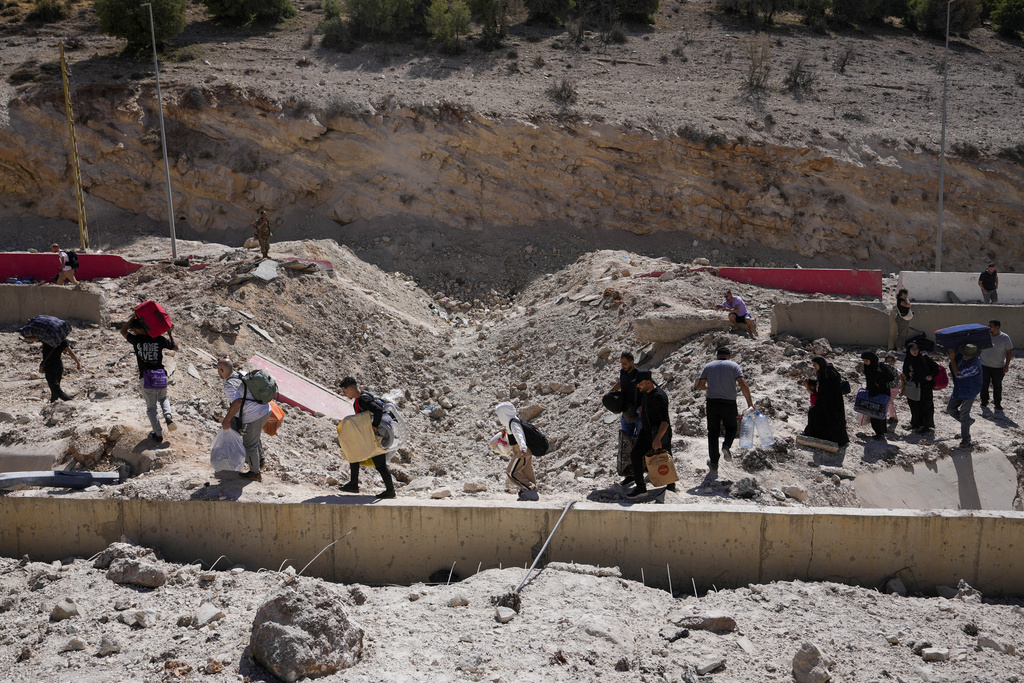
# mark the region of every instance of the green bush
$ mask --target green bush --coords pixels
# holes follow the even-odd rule
[[[348,21],[340,17],[336,17],[324,21],[321,25],[321,46],[325,48],[343,52],[350,52],[354,50],[355,44]]]
[[[1004,36],[1014,36],[1019,32],[1024,31],[1024,0],[1001,0],[991,12],[991,20],[997,31]]]
[[[831,15],[839,24],[846,25],[862,24],[874,20],[882,4],[882,0],[840,0],[832,2]]]
[[[351,28],[354,35],[363,38],[372,39],[393,38],[412,27],[418,6],[415,0],[344,0],[345,7],[351,22]]]
[[[27,15],[26,20],[44,23],[51,23],[63,20],[70,16],[70,7],[68,3],[63,0],[35,0],[35,5],[33,10]]]
[[[528,12],[530,21],[558,23],[561,19],[574,5],[573,0],[524,0],[524,4]]]
[[[913,23],[918,30],[935,35],[944,36],[946,30],[947,8],[947,0],[908,0],[908,10]],[[949,27],[950,33],[966,37],[972,30],[980,25],[980,9],[978,0],[959,0],[949,5],[950,19]]]
[[[625,21],[639,23],[653,23],[653,18],[659,8],[660,0],[619,0],[617,3],[617,13],[618,19]]]
[[[140,6],[139,0],[95,0],[94,9],[100,22],[101,31],[105,34],[125,39],[128,43],[129,48],[136,49],[152,44],[149,8]],[[157,42],[162,43],[180,34],[186,25],[186,0],[152,0],[153,25]]]
[[[740,14],[752,19],[759,18],[767,23],[772,23],[776,12],[794,8],[795,0],[718,0],[717,5],[720,10],[727,13]]]
[[[236,24],[267,23],[276,23],[282,20],[296,15],[296,11],[290,0],[202,0],[209,11],[216,19]]]
[[[324,20],[339,18],[343,12],[343,8],[340,0],[324,0],[321,4]]]
[[[501,40],[505,37],[513,0],[469,0],[469,9],[478,16],[478,20],[482,25],[482,44],[485,48],[494,49],[500,46]]]
[[[470,10],[463,0],[432,0],[426,18],[426,28],[432,39],[440,45],[442,51],[448,54],[454,54],[461,51],[461,37],[467,33],[470,27]]]
[[[812,27],[816,26],[825,19],[825,15],[832,5],[832,0],[800,0],[797,4],[796,9],[801,13],[801,20],[804,25]]]

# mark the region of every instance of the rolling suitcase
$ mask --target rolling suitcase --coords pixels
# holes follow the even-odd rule
[[[964,324],[936,330],[935,335],[936,342],[944,351],[957,350],[964,344],[975,344],[979,350],[992,347],[992,336],[987,325],[979,324]]]
[[[173,324],[164,308],[159,304],[153,301],[145,301],[135,308],[135,314],[150,337],[158,337],[173,328]]]

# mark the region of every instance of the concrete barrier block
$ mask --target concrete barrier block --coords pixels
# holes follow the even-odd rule
[[[0,324],[23,324],[31,317],[37,315],[50,315],[66,320],[76,319],[101,325],[107,325],[108,317],[104,296],[97,293],[75,290],[69,287],[45,285],[16,285],[0,284]]]
[[[52,470],[55,464],[68,450],[69,438],[49,442],[33,444],[21,444],[14,446],[6,446],[0,447],[0,472],[18,472]]]
[[[948,302],[947,292],[953,292],[960,301],[966,304],[973,303],[984,303],[978,283],[980,273],[987,264],[979,264],[978,271],[973,273],[947,272],[900,271],[896,287],[908,289],[912,301],[936,302],[941,303]],[[999,279],[998,296],[1000,305],[1024,305],[1024,274],[1012,273],[998,273]]]

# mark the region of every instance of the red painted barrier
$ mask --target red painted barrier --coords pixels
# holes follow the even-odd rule
[[[806,269],[794,268],[765,268],[723,267],[718,269],[719,276],[737,282],[803,293],[817,293],[841,295],[882,297],[882,272],[877,270]]]
[[[31,278],[37,281],[50,282],[55,281],[59,267],[59,258],[56,253],[0,253],[0,282],[5,282],[10,278],[24,279]],[[80,267],[75,271],[76,279],[81,280],[91,280],[99,278],[115,278],[125,276],[141,268],[141,264],[132,263],[117,255],[103,254],[79,254]]]
[[[278,385],[278,401],[314,413],[320,412],[333,419],[340,419],[355,414],[351,403],[333,392],[272,360],[257,354],[249,361],[254,365],[269,372]]]

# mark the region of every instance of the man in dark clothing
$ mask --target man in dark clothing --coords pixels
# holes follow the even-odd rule
[[[341,381],[341,389],[344,396],[353,400],[353,407],[356,413],[370,411],[372,415],[371,423],[375,434],[384,417],[383,404],[370,393],[360,391],[356,381],[353,377],[348,376]],[[374,466],[382,478],[385,488],[384,492],[377,494],[376,499],[391,499],[396,497],[392,476],[387,465],[387,454],[381,454],[371,458]],[[350,493],[359,493],[359,463],[350,463],[350,482],[340,487],[342,491]]]
[[[978,283],[983,295],[983,302],[987,304],[993,304],[997,303],[998,275],[996,271],[996,267],[994,263],[990,263],[986,269],[980,274]]]
[[[640,430],[630,455],[633,473],[641,473],[645,471],[645,456],[653,450],[666,449],[671,457],[671,446],[672,432],[670,422],[668,398],[664,390],[655,385],[650,370],[638,370],[637,375],[637,386],[640,393]],[[645,494],[647,490],[642,474],[635,477],[636,486],[627,496],[632,498]],[[675,491],[675,483],[667,485],[668,490]]]
[[[66,352],[75,362],[78,370],[81,370],[81,363],[67,339],[54,347],[42,341],[42,353],[43,360],[40,366],[40,370],[44,375],[51,393],[49,401],[54,403],[58,398],[67,401],[72,400],[75,396],[66,394],[60,387],[64,368],[61,355]],[[29,342],[41,341],[37,336],[26,336],[24,341]]]
[[[158,443],[162,442],[162,427],[156,410],[159,403],[169,431],[175,431],[177,427],[173,420],[167,392],[167,376],[162,363],[162,354],[164,349],[177,350],[177,345],[173,340],[173,334],[169,330],[166,336],[152,337],[148,335],[135,314],[120,329],[121,334],[134,348],[139,372],[140,388],[145,399],[147,407],[147,413],[152,429],[149,437]]]
[[[639,393],[637,389],[637,376],[639,371],[635,365],[633,354],[625,350],[620,357],[621,368],[618,381],[611,391],[621,391],[623,399],[623,409],[620,420],[619,450],[617,468],[620,474],[625,475],[625,479],[621,482],[621,486],[626,486],[634,481],[631,466],[624,461],[628,459],[640,427],[639,414]]]
[[[727,461],[731,460],[730,449],[738,431],[738,413],[736,389],[738,384],[750,409],[754,406],[748,385],[745,380],[740,366],[731,360],[731,350],[725,346],[719,346],[716,351],[716,360],[709,363],[703,368],[697,383],[694,389],[707,391],[706,414],[708,437],[709,459],[707,463],[709,468],[708,476],[712,478],[717,475],[720,454],[718,440],[724,425],[724,439],[721,453]]]

